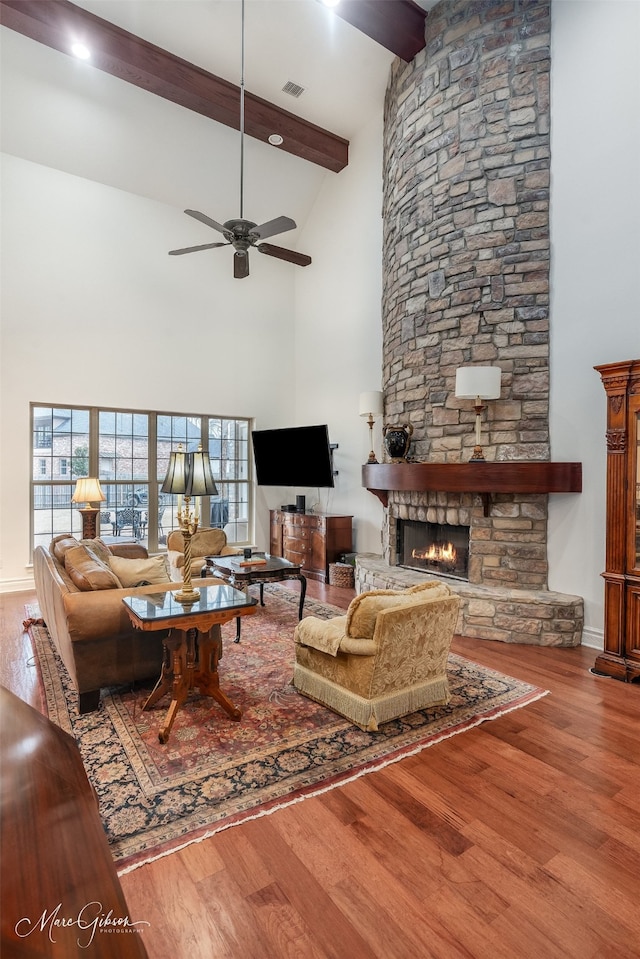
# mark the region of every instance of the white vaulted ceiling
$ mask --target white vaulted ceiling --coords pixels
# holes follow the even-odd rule
[[[221,221],[238,215],[240,146],[239,131],[209,119],[4,26],[0,28],[1,80],[1,145],[4,152],[184,209],[197,208]],[[315,0],[245,0],[245,87],[250,92],[349,141],[370,118],[381,113],[392,53]],[[233,84],[240,84],[241,30],[241,0],[75,0],[80,7]],[[250,137],[245,137],[245,214],[259,222],[284,213],[303,225],[324,177],[340,175]],[[185,220],[184,229],[175,244],[199,242],[204,229]],[[289,80],[305,89],[297,100],[281,90]]]

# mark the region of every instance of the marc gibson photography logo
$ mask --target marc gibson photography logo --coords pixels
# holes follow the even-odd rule
[[[133,921],[127,916],[115,916],[112,909],[105,913],[101,902],[93,901],[84,904],[75,916],[66,916],[62,914],[62,901],[49,912],[46,908],[36,920],[26,916],[17,921],[14,928],[16,934],[23,939],[36,933],[45,933],[51,943],[58,941],[54,935],[63,929],[78,929],[76,943],[81,948],[88,948],[94,941],[96,934],[138,934],[151,924],[144,920]]]

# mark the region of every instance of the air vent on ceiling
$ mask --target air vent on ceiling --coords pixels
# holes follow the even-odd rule
[[[304,88],[297,84],[291,81],[287,81],[283,87],[282,91],[298,99],[304,91]]]

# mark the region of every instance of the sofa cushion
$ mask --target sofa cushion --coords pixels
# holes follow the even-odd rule
[[[109,567],[104,564],[84,545],[76,544],[76,546],[67,548],[64,554],[64,565],[74,585],[83,592],[94,590],[121,588],[121,583],[118,578]]]
[[[69,533],[64,533],[58,535],[52,539],[49,550],[53,555],[60,565],[64,566],[65,560],[64,561],[65,554],[68,549],[76,547],[80,545],[78,540]]]
[[[111,555],[109,560],[109,564],[112,571],[116,575],[123,587],[134,587],[147,584],[164,584],[170,582],[165,557],[161,555],[146,558],[134,559]]]

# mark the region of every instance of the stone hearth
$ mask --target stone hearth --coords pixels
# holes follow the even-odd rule
[[[461,607],[456,632],[467,637],[541,646],[575,646],[580,644],[584,618],[583,601],[581,597],[550,591],[490,586],[468,583],[449,577],[440,577],[461,599]],[[430,578],[423,573],[389,565],[379,556],[368,554],[357,554],[355,584],[358,593],[373,589],[403,589]]]

